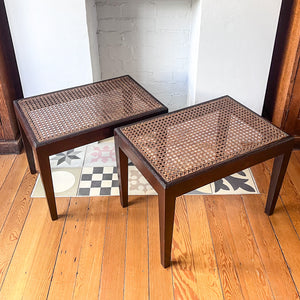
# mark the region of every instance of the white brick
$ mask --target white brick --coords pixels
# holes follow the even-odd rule
[[[191,25],[190,18],[187,16],[179,18],[175,17],[157,17],[156,20],[156,29],[159,30],[167,30],[176,31],[189,30],[191,29]]]
[[[128,45],[134,45],[138,44],[139,38],[136,33],[137,32],[131,31],[127,32],[122,33],[122,43]]]
[[[145,83],[149,83],[147,82],[153,81],[153,72],[142,72],[138,71],[136,72],[131,72],[130,75],[141,84],[143,85]]]
[[[125,46],[121,46],[119,47],[109,47],[110,57],[114,60],[120,60],[124,62],[125,61],[132,60],[132,49],[129,47]]]
[[[147,46],[154,47],[152,46],[159,47],[160,38],[158,33],[153,31],[154,32],[148,32],[144,34],[142,33],[138,34],[139,42],[140,44],[144,46]]]
[[[109,46],[104,46],[99,45],[99,52],[100,58],[101,60],[105,58],[111,59],[110,58]]]
[[[159,49],[153,45],[151,46],[145,46],[138,44],[137,44],[132,47],[133,49],[133,54],[134,58],[142,60],[152,60],[158,58],[156,57],[160,57]]]
[[[107,4],[116,5],[125,4],[131,1],[132,0],[107,0],[105,1]]]
[[[148,32],[144,34],[140,32],[137,32],[133,31],[131,32],[126,32],[122,35],[123,37],[123,43],[130,45],[136,45],[147,46],[152,47],[157,45],[159,39],[159,35],[155,32]]]
[[[186,72],[182,72],[174,71],[172,75],[174,76],[172,78],[174,82],[182,82],[187,83],[188,79],[188,73]]]
[[[183,17],[187,16],[191,14],[190,5],[189,5],[191,1],[157,1],[157,7],[156,9],[157,13],[157,17]]]
[[[108,31],[106,32],[113,31],[119,31],[120,29],[120,22],[118,20],[114,19],[100,19],[98,23],[100,24],[98,25],[99,31]]]
[[[164,72],[154,72],[154,81],[163,82],[171,82],[172,80],[172,75],[173,75],[171,71],[166,72],[166,71]]]
[[[103,4],[105,5],[99,5],[98,3],[97,8],[98,18],[102,19],[111,18],[116,18],[121,16],[121,6],[119,5],[109,5]]]
[[[103,79],[115,77],[125,73],[124,69],[123,68],[122,62],[118,60],[105,59],[101,59],[100,61],[102,76]]]
[[[187,94],[183,94],[185,95],[173,95],[171,98],[171,102],[168,103],[169,109],[171,111],[179,109],[187,106]]]
[[[130,61],[124,61],[123,63],[123,67],[125,71],[129,74],[133,74],[138,72],[142,72],[141,71],[140,65],[141,61],[137,59],[134,59]]]
[[[177,82],[173,84],[172,91],[173,94],[181,94],[186,93],[187,89],[187,84],[183,82]]]
[[[155,18],[141,18],[136,20],[136,28],[138,32],[141,31],[153,31],[155,30],[156,22]]]
[[[117,32],[101,32],[101,30],[98,34],[99,38],[99,42],[100,46],[117,46],[121,45],[122,41],[121,40],[121,34]]]
[[[189,39],[189,35],[183,31],[182,32],[176,31],[178,32],[162,31],[159,34],[160,39],[164,44],[165,45],[169,45],[176,46],[180,45],[185,44],[187,43]]]
[[[121,13],[122,17],[137,18],[155,18],[155,7],[154,3],[148,2],[144,0],[143,1],[137,0],[133,0],[128,3],[123,5],[122,6],[122,11]]]
[[[128,32],[133,31],[136,26],[136,21],[133,19],[122,19],[118,20],[118,21],[120,25],[120,32]]]
[[[139,82],[156,97],[173,110],[186,104],[188,63],[189,59],[191,20],[191,0],[97,0],[97,7],[99,23],[98,36],[103,78],[107,78],[129,74]]]

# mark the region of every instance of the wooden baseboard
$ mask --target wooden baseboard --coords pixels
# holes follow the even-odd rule
[[[0,154],[20,154],[23,146],[22,142],[21,137],[19,137],[15,140],[0,140]]]
[[[295,138],[294,149],[300,149],[300,136],[295,136],[297,137],[293,137]]]

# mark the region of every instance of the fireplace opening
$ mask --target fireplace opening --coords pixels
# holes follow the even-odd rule
[[[99,49],[99,53],[102,79],[106,79],[122,75],[129,74],[139,82],[150,92],[172,110],[186,106],[188,93],[188,80],[192,25],[192,0],[151,1],[145,0],[116,0],[114,1],[100,1],[96,2],[98,21],[98,28],[97,32]]]

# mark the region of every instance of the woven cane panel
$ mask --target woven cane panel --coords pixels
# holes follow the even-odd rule
[[[38,142],[46,141],[80,131],[111,122],[123,119],[162,107],[158,101],[137,84],[128,76],[118,78],[89,85],[20,100],[18,103],[26,118]]]
[[[287,136],[286,134],[249,110],[240,105],[229,97],[225,97],[214,101],[199,105],[177,112],[141,122],[137,124],[124,127],[121,130],[124,134],[161,176],[166,182],[170,182],[181,177],[195,172],[225,160],[250,151],[280,139]]]

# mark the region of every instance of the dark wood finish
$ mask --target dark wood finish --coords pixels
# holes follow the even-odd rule
[[[276,157],[273,164],[273,168],[271,178],[268,195],[265,211],[268,215],[272,215],[274,211],[276,203],[282,184],[286,171],[289,161],[293,145],[292,143],[288,145],[286,145],[285,150],[286,152]]]
[[[300,49],[300,0],[294,0],[292,1],[283,1],[282,6],[283,13],[280,17],[274,51],[264,106],[263,115],[273,122],[274,124],[295,137],[295,146],[300,148],[300,73],[299,69]]]
[[[149,162],[133,144],[128,139],[123,133],[120,127],[115,130],[116,152],[119,154],[117,162],[118,166],[121,202],[123,207],[128,205],[127,172],[127,167],[124,162],[129,158],[158,193],[159,203],[160,238],[161,262],[164,268],[170,266],[172,237],[174,218],[175,198],[181,195],[212,182],[272,158],[276,157],[268,197],[267,204],[265,210],[268,215],[272,214],[277,201],[278,196],[292,149],[293,149],[294,138],[287,136],[271,143],[260,147],[211,166],[178,178],[172,181],[168,182],[163,179]],[[217,130],[224,133],[221,128]],[[125,166],[125,170],[121,169]]]
[[[280,79],[280,73],[282,66],[282,62],[284,58],[285,54],[285,48],[288,41],[288,36],[291,20],[293,4],[297,1],[293,0],[283,0],[281,6],[278,22],[277,30],[274,45],[269,75],[267,85],[265,97],[264,101],[263,114],[264,117],[271,121],[273,116],[275,104],[276,93],[277,89]]]
[[[37,148],[37,159],[39,163],[40,171],[40,173],[44,188],[47,200],[50,213],[52,220],[56,220],[58,218],[54,191],[51,174],[51,168],[49,159],[49,155],[47,151],[47,148],[43,147],[39,148]]]
[[[292,88],[291,97],[289,105],[287,109],[287,114],[283,128],[284,128],[284,130],[292,135],[300,137],[300,67],[299,69],[300,61],[300,39],[299,41],[299,45],[297,57],[297,61],[298,61],[295,78],[294,83]]]
[[[119,145],[119,140],[117,136],[116,135],[115,142],[117,146],[115,148],[116,158],[117,164],[121,167],[119,168],[118,169],[118,178],[123,178],[123,180],[120,184],[120,199],[122,207],[127,207],[128,205],[128,158],[120,148]]]
[[[22,143],[21,136],[19,136],[15,139],[9,140],[5,139],[1,140],[0,138],[0,154],[19,154],[21,151],[22,147]]]
[[[73,132],[51,140],[44,140],[41,142],[37,141],[37,140],[30,125],[25,116],[20,108],[19,101],[24,100],[22,99],[14,102],[14,106],[24,144],[31,173],[36,173],[36,168],[34,160],[34,153],[35,153],[45,191],[49,209],[52,220],[56,220],[58,218],[50,166],[49,157],[54,154],[74,148],[103,139],[113,136],[114,130],[115,128],[161,114],[167,113],[169,109],[156,100],[161,107],[117,120],[88,128],[79,132]],[[120,160],[124,171],[126,168],[124,165],[125,161],[125,157],[122,153],[117,155],[118,159]],[[127,189],[127,182],[123,187],[125,195],[125,189]],[[126,97],[130,98],[129,93]],[[47,95],[51,96],[51,92]],[[82,100],[84,98],[81,93]],[[109,81],[110,80],[106,80],[102,82]]]
[[[160,242],[161,248],[160,246],[161,263],[165,268],[170,266],[171,259],[171,255],[172,241],[174,221],[175,207],[175,202],[176,198],[175,195],[170,192],[167,189],[162,192],[158,194],[159,208],[159,218],[160,238]]]
[[[34,160],[33,148],[32,148],[28,139],[22,127],[23,126],[19,126],[20,131],[23,143],[23,144],[25,148],[27,159],[31,173],[31,174],[35,174],[36,172],[36,168]]]
[[[21,85],[15,56],[6,13],[4,1],[0,0],[0,153],[20,153],[21,147],[22,146],[19,131],[17,126],[15,114],[13,108],[13,100],[24,97],[23,96]]]

